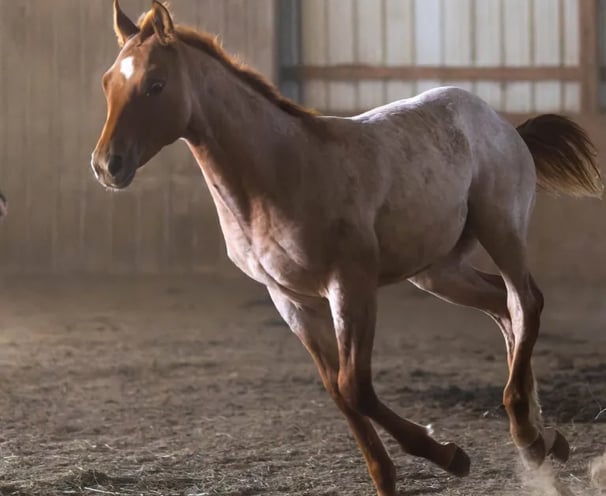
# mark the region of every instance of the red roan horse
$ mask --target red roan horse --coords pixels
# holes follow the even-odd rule
[[[603,188],[588,137],[577,125],[562,116],[542,115],[515,129],[479,98],[458,88],[440,88],[348,118],[319,116],[284,98],[260,75],[231,59],[211,36],[174,24],[168,9],[156,1],[137,26],[121,10],[115,0],[115,30],[122,51],[102,80],[108,104],[107,122],[91,159],[96,178],[109,189],[126,188],[138,170],[164,147],[182,137],[199,163],[214,201],[231,260],[248,275],[266,286],[279,312],[313,357],[325,386],[349,424],[365,458],[379,495],[395,495],[395,468],[375,430],[373,422],[393,436],[407,453],[426,458],[454,475],[468,474],[471,460],[456,444],[436,442],[424,427],[400,417],[377,397],[372,384],[371,365],[378,286],[405,280],[450,302],[476,308],[492,316],[505,338],[510,376],[503,394],[513,439],[526,461],[539,466],[548,454],[565,461],[570,449],[559,431],[544,428],[530,361],[538,333],[543,297],[529,270],[526,255],[526,235],[537,186],[549,192],[585,196],[601,196]],[[468,254],[480,242],[498,266],[501,275],[485,274],[472,267]]]

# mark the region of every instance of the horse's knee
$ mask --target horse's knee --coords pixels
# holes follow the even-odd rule
[[[340,372],[338,379],[338,389],[340,395],[347,407],[360,414],[366,416],[370,416],[374,411],[377,405],[378,401],[377,397],[371,382],[370,378],[362,378],[354,374],[344,373]]]

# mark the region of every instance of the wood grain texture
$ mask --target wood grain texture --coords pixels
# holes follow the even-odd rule
[[[326,4],[327,0],[307,0],[302,2],[301,7],[301,23],[304,28],[301,34],[302,64],[308,64],[322,66],[327,65],[328,59],[327,6]],[[320,108],[324,109],[328,108],[328,83],[324,81],[310,81],[304,80],[302,84],[304,101],[305,105],[316,109]]]
[[[417,79],[444,79],[509,81],[509,82],[556,79],[564,81],[578,81],[581,76],[580,68],[568,67],[472,67],[424,66],[376,66],[357,64],[336,64],[325,66],[306,66],[286,67],[282,72],[284,78],[314,79],[330,81],[347,81],[363,79],[372,80],[398,80],[407,81]]]
[[[579,4],[580,40],[580,64],[583,69],[584,76],[582,82],[582,88],[581,101],[582,111],[589,114],[598,112],[599,106],[598,102],[599,82],[598,27],[598,0],[584,0]]]
[[[356,0],[355,7],[355,20],[356,46],[355,59],[356,63],[382,65],[385,59],[384,38],[385,11],[383,2],[374,0]],[[357,108],[372,108],[385,103],[385,83],[381,81],[370,81],[360,80],[358,83]]]
[[[353,63],[355,59],[355,33],[354,0],[327,0],[327,42],[328,46],[327,57],[327,63],[331,65]],[[328,108],[335,111],[346,111],[356,106],[356,84],[352,82],[331,82],[328,86]]]
[[[415,20],[415,61],[418,66],[432,66],[444,64],[444,42],[443,9],[442,11],[443,2],[439,0],[416,0],[414,8]],[[441,85],[442,79],[424,78],[416,81],[416,91],[419,93]]]
[[[415,43],[414,0],[385,0],[385,65],[390,66],[409,66],[415,64]],[[413,96],[416,92],[416,82],[388,80],[385,83],[386,101],[393,101]]]
[[[532,4],[526,0],[508,0],[503,2],[504,42],[504,65],[513,67],[518,66],[526,67],[533,65],[532,54]],[[531,112],[533,108],[533,85],[529,82],[512,82],[504,85],[504,100],[503,111],[515,113]]]
[[[312,90],[305,102],[315,107],[347,114],[357,112],[379,102],[379,83],[384,82],[384,103],[413,95],[438,85],[451,84],[473,91],[497,110],[515,112],[579,111],[579,83],[585,77],[579,65],[580,0],[382,0],[373,2],[356,0],[354,39],[356,48],[355,63],[346,62],[351,57],[337,58],[332,62],[324,58],[305,57],[300,65],[283,70],[283,77],[299,81]],[[348,51],[351,34],[340,38],[341,30],[348,30],[348,16],[343,17],[345,26],[337,29],[328,40],[325,27],[318,32],[329,10],[312,6],[317,0],[303,3],[303,37],[327,50]],[[357,106],[347,105],[347,99],[337,107],[328,105],[325,98],[313,98],[328,82],[334,89],[336,82],[358,82]],[[376,27],[377,20],[382,17],[383,46],[383,65],[379,61]],[[344,8],[344,3],[332,7],[332,11]],[[606,83],[603,97],[606,102]]]
[[[26,189],[27,185],[26,169],[30,161],[29,154],[24,154],[25,146],[25,137],[28,130],[28,118],[26,105],[27,97],[26,73],[24,69],[24,57],[26,46],[27,16],[30,15],[31,6],[29,0],[1,0],[0,6],[2,10],[0,36],[2,40],[2,51],[3,84],[1,116],[3,121],[2,152],[2,188],[9,201],[9,216],[4,220],[0,234],[0,263],[5,270],[20,272],[28,270],[28,262],[25,252],[27,241]]]

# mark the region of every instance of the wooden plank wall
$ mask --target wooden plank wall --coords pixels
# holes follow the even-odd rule
[[[100,84],[101,76],[118,53],[111,25],[111,2],[107,0],[0,0],[0,187],[10,199],[10,215],[0,228],[0,273],[95,272],[143,273],[201,271],[227,263],[215,213],[201,175],[184,144],[176,144],[165,150],[139,174],[130,190],[116,194],[108,193],[94,181],[88,163],[105,116],[105,103]],[[270,77],[274,76],[275,0],[173,0],[171,4],[177,20],[220,34],[226,47]],[[122,7],[135,18],[150,5],[149,0],[122,0]]]
[[[599,49],[598,51],[600,75],[599,80],[599,106],[602,111],[606,110],[606,29],[603,28],[606,27],[606,0],[598,0],[598,14],[596,22],[599,27],[598,32],[598,37]]]
[[[323,66],[346,65],[391,67],[398,66],[470,68],[527,67],[576,68],[580,62],[579,8],[584,0],[338,0],[302,0],[302,64],[306,66]],[[475,81],[460,79],[399,81],[395,79],[366,81],[323,81],[312,77],[304,82],[304,103],[327,112],[343,113],[360,111],[379,104],[410,96],[439,85],[452,84],[475,92],[501,111],[515,113],[557,111],[575,113],[581,110],[581,82],[555,80],[539,81]]]

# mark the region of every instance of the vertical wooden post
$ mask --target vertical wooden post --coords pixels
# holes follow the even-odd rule
[[[297,101],[303,101],[303,81],[286,80],[282,72],[285,67],[295,66],[301,63],[302,20],[301,9],[301,0],[279,0],[275,2],[276,32],[276,41],[275,45],[276,53],[276,65],[278,66],[276,72],[280,91],[286,96]]]
[[[580,0],[579,5],[580,13],[579,17],[580,27],[580,64],[582,73],[581,90],[582,97],[581,106],[582,113],[592,114],[598,112],[599,108],[598,94],[599,92],[599,64],[598,41],[598,0]]]

